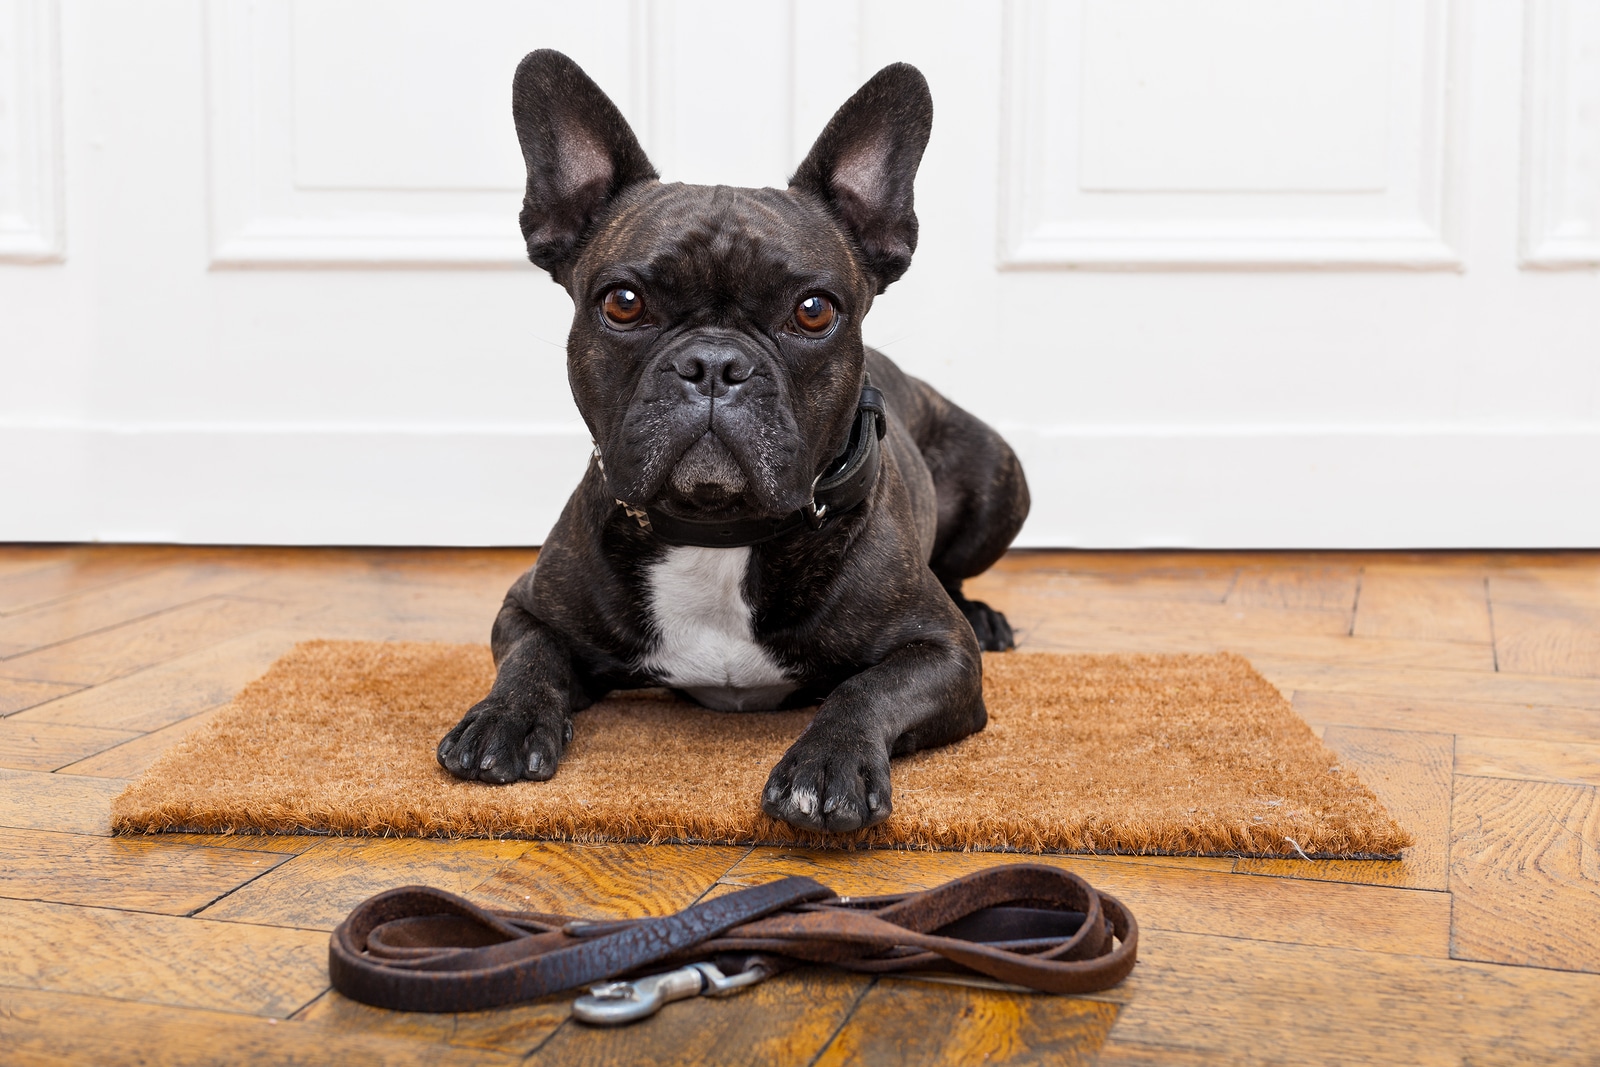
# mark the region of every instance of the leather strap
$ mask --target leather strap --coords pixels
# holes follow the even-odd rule
[[[649,968],[714,958],[735,972],[757,964],[772,971],[799,962],[823,963],[859,972],[975,975],[1040,991],[1077,994],[1104,990],[1124,979],[1135,964],[1138,934],[1135,919],[1122,904],[1068,871],[1035,863],[993,866],[923,892],[867,898],[840,898],[812,879],[793,877],[727,894],[663,918],[596,923],[561,915],[489,911],[445,891],[414,886],[384,892],[359,905],[331,935],[329,967],[333,987],[354,1000],[389,1009],[438,1012],[479,1010],[524,1001]]]
[[[618,499],[618,504],[645,529],[670,544],[709,547],[741,547],[768,541],[803,527],[817,528],[862,504],[875,483],[881,462],[881,440],[886,433],[887,417],[883,394],[868,383],[864,385],[858,402],[857,417],[843,452],[830,463],[814,485],[812,502],[786,516],[715,521],[680,518],[652,508],[634,506]]]

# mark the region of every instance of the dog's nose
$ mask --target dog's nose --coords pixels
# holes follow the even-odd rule
[[[731,347],[698,347],[679,353],[673,361],[675,370],[682,379],[693,384],[700,394],[716,398],[723,397],[734,387],[749,379],[754,369],[753,361],[738,349]]]

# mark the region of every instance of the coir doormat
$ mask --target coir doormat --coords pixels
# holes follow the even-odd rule
[[[988,728],[956,744],[892,761],[893,816],[878,826],[840,836],[797,830],[762,814],[758,800],[770,769],[813,712],[741,713],[712,712],[656,691],[615,695],[576,716],[574,738],[553,780],[498,786],[454,780],[433,759],[437,741],[490,686],[494,670],[487,648],[474,645],[313,641],[295,647],[212,721],[167,752],[112,804],[116,831],[264,832],[737,843],[1035,851],[1392,857],[1412,839],[1245,659],[1232,655],[1067,655],[1020,652],[985,655]]]

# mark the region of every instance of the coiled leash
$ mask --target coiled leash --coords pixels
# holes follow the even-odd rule
[[[799,963],[821,963],[863,973],[924,975],[1054,993],[1082,994],[1118,984],[1134,967],[1138,938],[1136,920],[1122,904],[1070,872],[1035,863],[990,867],[920,893],[860,898],[841,897],[812,879],[797,876],[733,892],[660,918],[595,923],[561,915],[490,911],[442,890],[408,886],[376,895],[354,909],[332,934],[329,958],[331,984],[343,995],[374,1006],[409,1011],[450,1012],[489,1009],[598,983],[574,1004],[574,1016],[587,1023],[614,1024],[642,1019],[670,1000],[743,988]]]

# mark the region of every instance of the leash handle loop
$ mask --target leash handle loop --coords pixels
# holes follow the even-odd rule
[[[1136,964],[1138,925],[1126,907],[1068,871],[1034,863],[989,867],[923,892],[845,900],[810,878],[794,877],[736,891],[662,918],[593,923],[568,916],[489,911],[446,891],[411,886],[379,894],[355,908],[330,938],[329,971],[333,987],[354,1000],[391,1009],[435,1012],[480,1010],[532,999],[612,978],[585,997],[579,1018],[621,1023],[651,1013],[672,999],[739,988],[799,962],[822,963],[858,972],[955,975],[1046,992],[1076,994],[1103,990],[1123,980]],[[617,982],[655,967],[666,973]]]
[[[330,981],[342,994],[375,1006],[417,1011],[444,1012],[479,1010],[533,999],[637,970],[709,941],[728,930],[788,907],[832,896],[831,890],[808,878],[791,877],[696,904],[668,917],[640,920],[599,936],[574,938],[558,929],[529,934],[513,924],[517,913],[494,913],[445,891],[423,887],[407,887],[379,894],[356,908],[332,934],[329,952]],[[387,924],[437,914],[458,921],[435,924],[431,929],[470,930],[470,944],[413,944],[402,958],[369,949],[375,933],[383,946]],[[543,928],[546,916],[531,916],[533,926]],[[432,953],[412,953],[410,948],[433,949]]]

